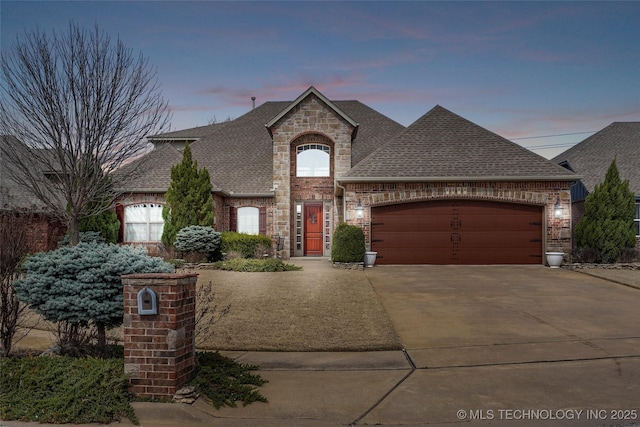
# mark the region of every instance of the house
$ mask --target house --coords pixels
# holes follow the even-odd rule
[[[330,256],[333,230],[342,221],[364,228],[367,249],[377,252],[377,263],[490,264],[514,263],[543,264],[543,253],[549,250],[571,252],[570,188],[577,175],[439,106],[435,107],[407,128],[358,101],[336,101],[328,99],[312,86],[293,101],[265,102],[235,120],[151,137],[156,149],[144,158],[128,166],[142,170],[138,178],[127,186],[127,192],[119,201],[117,210],[122,224],[122,242],[157,245],[162,233],[162,209],[164,194],[170,183],[170,168],[181,160],[181,149],[187,141],[199,167],[207,167],[212,181],[216,229],[266,234],[282,239],[284,257]]]
[[[572,213],[574,224],[578,222],[584,212],[585,199],[594,189],[596,185],[603,182],[611,162],[615,157],[617,167],[622,180],[628,180],[630,187],[636,198],[635,221],[636,236],[638,237],[638,249],[640,249],[640,122],[615,122],[562,153],[552,159],[552,161],[578,174],[582,178],[571,188],[572,198]]]
[[[29,224],[26,230],[29,248],[31,252],[46,251],[55,249],[66,231],[66,227],[60,220],[49,213],[45,205],[36,198],[14,179],[6,161],[3,157],[1,148],[10,147],[27,152],[28,148],[13,136],[0,136],[0,175],[0,220],[6,220],[13,224],[22,222],[9,221],[6,215],[22,216]],[[29,155],[25,155],[25,159],[29,159]]]

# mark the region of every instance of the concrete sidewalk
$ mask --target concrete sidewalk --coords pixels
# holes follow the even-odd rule
[[[215,426],[232,427],[255,426],[290,426],[313,427],[355,425],[410,426],[449,426],[458,424],[468,426],[588,426],[633,425],[638,423],[639,400],[640,356],[629,355],[633,346],[612,356],[582,360],[505,364],[482,366],[455,366],[420,369],[414,368],[410,356],[401,351],[353,353],[245,353],[228,354],[241,362],[261,365],[260,375],[269,381],[260,391],[269,399],[269,403],[254,403],[246,407],[216,409],[201,400],[192,405],[165,403],[133,403],[142,427],[192,427]],[[47,426],[40,423],[1,422],[6,427]],[[132,426],[128,419],[110,426]]]

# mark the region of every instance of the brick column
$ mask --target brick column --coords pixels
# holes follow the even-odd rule
[[[197,274],[180,274],[153,273],[121,276],[124,288],[124,368],[126,373],[130,375],[129,390],[135,395],[163,400],[170,400],[178,389],[192,378],[195,365],[195,345],[194,341],[196,288]],[[154,291],[157,297],[157,314],[149,315],[138,314],[138,292],[147,287]]]

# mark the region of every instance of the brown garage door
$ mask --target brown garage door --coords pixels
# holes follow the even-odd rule
[[[372,208],[371,248],[378,253],[377,263],[384,264],[542,264],[542,207],[494,202],[459,200],[422,202],[376,207]]]

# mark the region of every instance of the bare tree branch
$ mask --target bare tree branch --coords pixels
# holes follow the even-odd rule
[[[80,219],[99,213],[91,210],[108,208],[109,204],[93,202],[115,199],[132,175],[141,172],[140,168],[128,168],[126,173],[113,174],[125,163],[148,152],[146,136],[167,131],[169,117],[167,102],[162,98],[156,71],[141,54],[137,56],[118,39],[114,41],[97,27],[89,32],[70,22],[68,32],[47,34],[38,30],[25,33],[23,39],[16,40],[11,51],[3,54],[0,63],[0,89],[3,99],[0,105],[0,133],[18,138],[4,138],[0,146],[0,155],[10,177],[36,197],[53,214],[68,223],[72,245],[77,243],[77,224]]]

